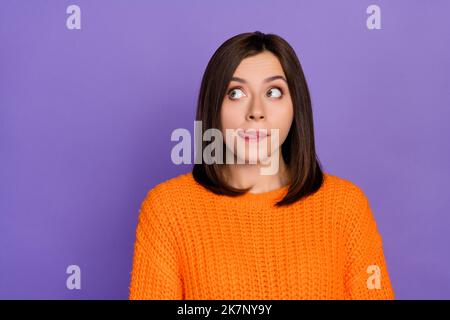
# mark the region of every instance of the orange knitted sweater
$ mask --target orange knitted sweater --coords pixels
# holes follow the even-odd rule
[[[272,205],[288,191],[286,187],[258,194],[248,193],[238,197],[216,195],[196,182],[191,173],[183,174],[159,184],[149,191],[141,206],[137,227],[129,295],[129,299],[185,299],[189,300],[244,299],[394,299],[394,294],[389,277],[382,246],[382,241],[367,198],[361,189],[350,181],[325,173],[323,186],[315,193],[287,207],[277,208]]]

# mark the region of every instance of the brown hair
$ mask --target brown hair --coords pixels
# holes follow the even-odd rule
[[[310,95],[300,62],[293,48],[280,36],[273,34],[265,34],[258,31],[239,34],[227,40],[218,48],[211,58],[204,73],[198,98],[196,120],[202,122],[202,133],[211,128],[221,129],[220,109],[230,81],[237,67],[243,59],[257,54],[267,50],[276,55],[286,75],[294,111],[294,119],[286,139],[281,147],[281,153],[290,173],[290,180],[288,192],[283,199],[276,203],[276,206],[288,205],[316,192],[321,187],[324,178],[320,162],[316,155],[314,137],[312,109]],[[225,164],[206,164],[202,160],[202,164],[195,164],[192,172],[195,180],[209,190],[217,194],[236,196],[246,193],[249,189],[236,189],[225,182],[221,168]],[[207,142],[202,141],[202,152]]]

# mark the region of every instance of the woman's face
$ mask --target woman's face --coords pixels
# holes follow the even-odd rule
[[[282,145],[286,138],[293,120],[293,105],[283,69],[277,57],[269,51],[265,51],[256,55],[243,59],[235,71],[229,85],[221,107],[221,124],[226,146],[237,158],[246,163],[259,163],[265,160]],[[233,141],[226,133],[227,129],[235,130],[238,134],[232,137]],[[276,140],[277,133],[271,129],[278,129],[278,138]],[[258,137],[258,129],[262,129]]]

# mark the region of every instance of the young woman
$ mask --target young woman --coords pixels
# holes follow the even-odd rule
[[[192,173],[183,174],[159,184],[149,191],[141,207],[137,229],[129,299],[393,299],[394,295],[386,265],[381,238],[367,198],[361,188],[348,180],[323,172],[315,151],[312,110],[308,87],[299,61],[292,47],[278,35],[255,32],[236,35],[222,44],[211,58],[204,74],[200,90],[196,120],[201,122],[203,131],[216,128],[222,135],[223,152],[217,151],[221,161],[195,164]],[[269,165],[276,169],[268,174],[263,171]],[[226,161],[226,154],[231,154],[234,161]],[[207,145],[205,141],[201,149],[206,151]],[[236,134],[227,136],[227,130]]]

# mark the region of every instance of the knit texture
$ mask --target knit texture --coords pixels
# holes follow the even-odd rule
[[[317,192],[287,207],[278,208],[273,205],[287,193],[287,187],[257,194],[249,193],[235,197],[214,194],[196,182],[190,172],[160,183],[149,191],[142,203],[137,226],[129,295],[129,299],[184,299],[188,300],[271,299],[281,300],[304,299],[394,299],[394,294],[389,277],[382,246],[382,241],[367,198],[361,188],[346,179],[325,173],[324,184]],[[377,271],[380,286],[374,285],[373,276]]]

